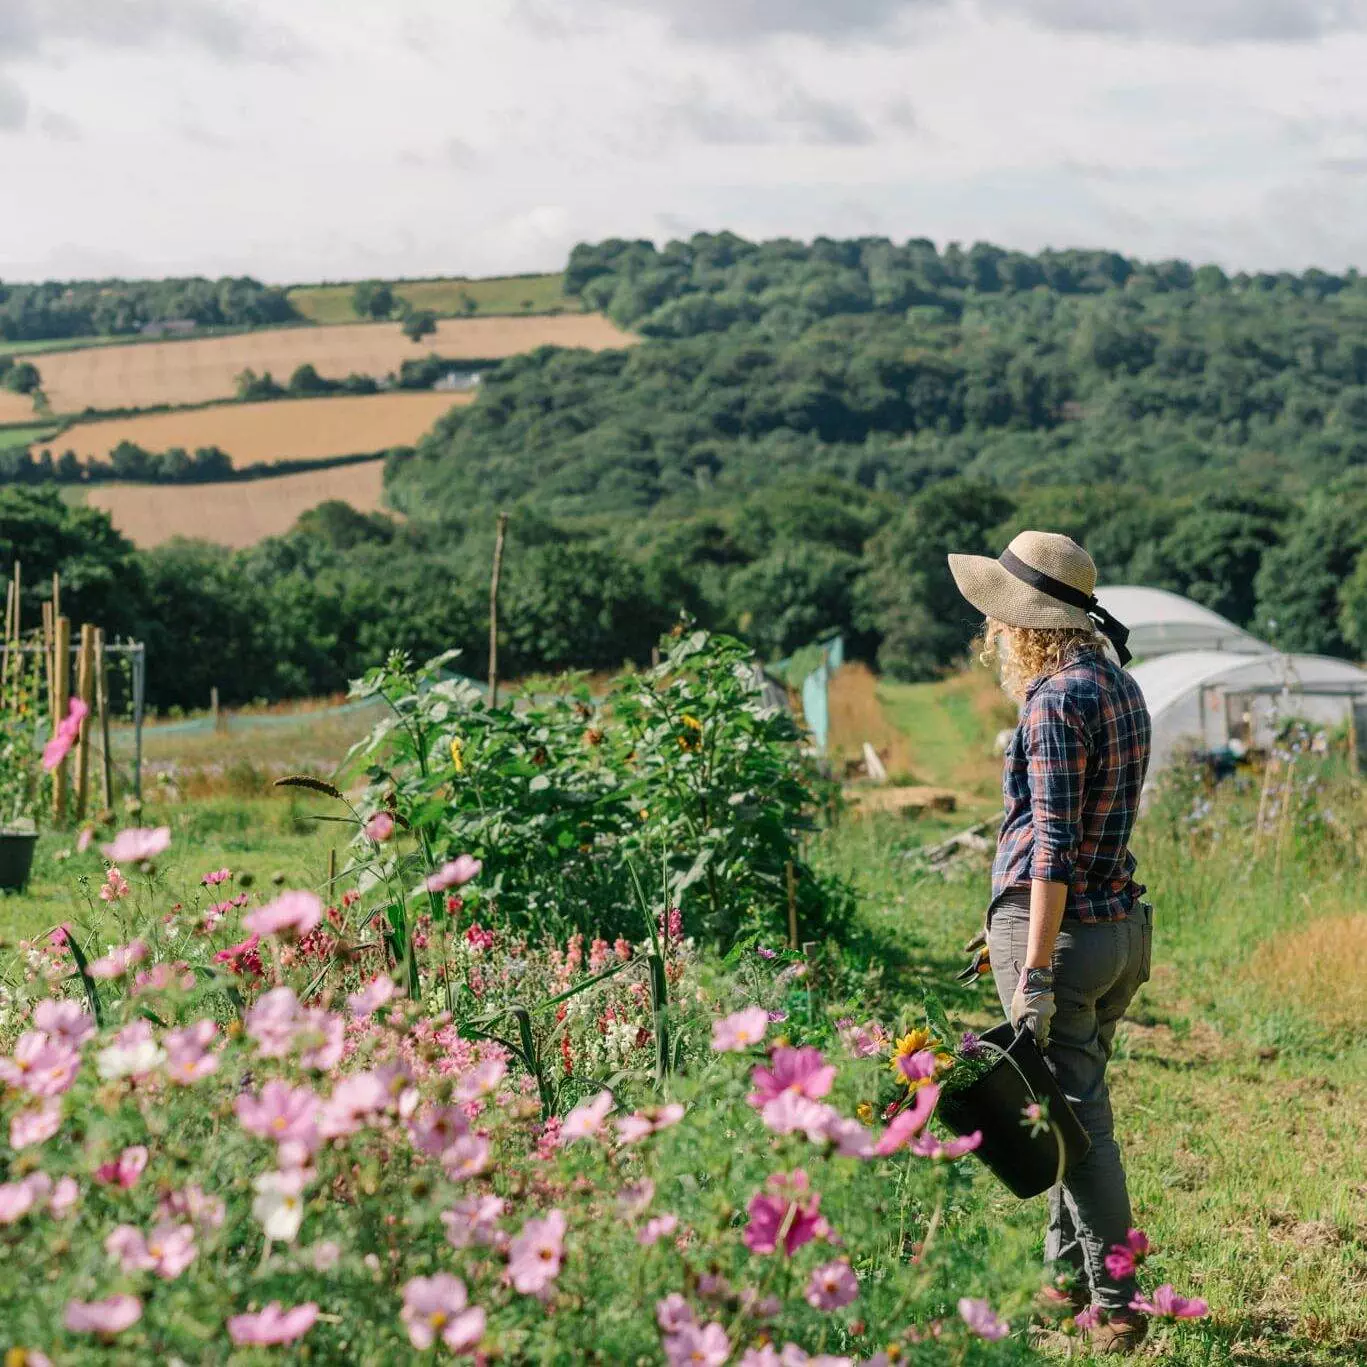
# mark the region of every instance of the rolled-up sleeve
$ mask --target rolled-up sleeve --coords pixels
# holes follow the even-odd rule
[[[1030,700],[1024,722],[1032,816],[1033,842],[1030,875],[1032,879],[1071,885],[1081,837],[1084,786],[1088,760],[1088,734],[1084,720],[1068,696],[1044,690]]]

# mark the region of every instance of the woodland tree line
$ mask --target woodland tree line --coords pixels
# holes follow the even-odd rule
[[[0,490],[0,542],[26,546],[38,580],[45,559],[76,556],[65,577],[94,620],[147,638],[156,700],[200,706],[214,682],[226,701],[335,690],[393,645],[421,654],[460,644],[468,673],[484,670],[489,550],[495,509],[512,510],[501,661],[511,673],[645,659],[656,633],[686,611],[707,625],[739,631],[773,659],[829,630],[844,630],[854,651],[902,678],[928,678],[960,658],[974,627],[943,566],[946,549],[994,551],[1025,524],[1067,531],[1091,549],[1104,581],[1145,583],[1187,594],[1290,649],[1367,655],[1367,284],[1356,275],[1233,275],[1180,262],[1143,264],[1107,252],[1022,253],[871,241],[751,244],[726,233],[667,246],[615,241],[574,250],[566,287],[646,339],[626,352],[541,351],[485,369],[478,402],[445,416],[415,450],[390,457],[387,489],[402,522],[325,506],[287,536],[236,554],[188,544],[137,554],[87,510],[67,510],[46,490]]]

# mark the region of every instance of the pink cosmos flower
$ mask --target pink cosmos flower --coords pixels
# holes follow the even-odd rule
[[[677,1215],[668,1213],[651,1218],[637,1234],[637,1243],[644,1247],[649,1247],[671,1234],[677,1229],[679,1221]]]
[[[743,1241],[753,1253],[772,1253],[778,1250],[781,1233],[783,1237],[783,1251],[790,1257],[803,1245],[826,1232],[825,1220],[819,1215],[820,1193],[811,1193],[808,1200],[809,1183],[806,1173],[800,1169],[788,1174],[774,1174],[767,1181],[765,1190],[754,1195],[746,1208],[750,1218],[742,1236]]]
[[[921,1132],[931,1116],[937,1104],[940,1092],[939,1087],[932,1083],[918,1089],[912,1095],[910,1104],[893,1119],[875,1145],[875,1152],[881,1156],[887,1156],[899,1150]]]
[[[950,1161],[955,1160],[977,1149],[982,1141],[982,1131],[975,1131],[966,1136],[958,1137],[947,1142],[942,1142],[926,1131],[915,1139],[910,1146],[911,1153],[937,1161]]]
[[[114,864],[138,864],[154,859],[168,849],[171,842],[171,833],[168,825],[154,828],[130,828],[119,832],[111,843],[102,846],[103,853]]]
[[[840,1116],[832,1110],[824,1130],[824,1138],[834,1146],[834,1151],[838,1156],[865,1159],[872,1157],[875,1152],[874,1138],[866,1128],[856,1120]]]
[[[852,1303],[858,1295],[858,1282],[847,1260],[840,1259],[823,1265],[813,1271],[805,1292],[805,1299],[815,1310],[832,1311]]]
[[[111,866],[107,872],[105,881],[99,890],[99,898],[109,904],[119,900],[128,895],[131,889],[129,884],[123,876],[117,866]]]
[[[453,1098],[460,1104],[494,1093],[507,1072],[507,1064],[501,1058],[491,1057],[482,1060],[458,1079]]]
[[[149,1269],[165,1280],[175,1280],[193,1261],[197,1252],[194,1240],[194,1231],[190,1225],[165,1222],[159,1225],[146,1237],[131,1225],[120,1225],[107,1236],[104,1247],[110,1255],[118,1258],[125,1273]]]
[[[63,1321],[67,1330],[102,1335],[115,1335],[137,1323],[142,1314],[142,1305],[139,1299],[130,1295],[115,1295],[103,1300],[85,1303],[73,1300],[67,1302]]]
[[[137,1184],[146,1166],[149,1156],[147,1148],[141,1145],[125,1147],[117,1160],[104,1163],[96,1171],[95,1176],[98,1181],[128,1190]]]
[[[541,1295],[560,1273],[564,1252],[563,1242],[566,1229],[566,1218],[562,1211],[553,1209],[543,1218],[528,1219],[517,1237],[512,1240],[509,1250],[508,1274],[513,1287],[522,1294]]]
[[[1208,1302],[1201,1298],[1187,1298],[1177,1294],[1171,1284],[1162,1284],[1154,1291],[1150,1299],[1138,1294],[1130,1303],[1130,1308],[1148,1315],[1171,1320],[1203,1318],[1209,1314]]]
[[[135,940],[124,946],[116,946],[105,955],[91,962],[88,969],[90,977],[100,979],[115,979],[121,977],[137,964],[148,956],[148,947],[142,940]]]
[[[1004,1338],[1009,1332],[1009,1324],[995,1313],[987,1300],[963,1297],[958,1300],[959,1314],[971,1333],[987,1341],[995,1341]]]
[[[326,1072],[336,1067],[343,1055],[345,1044],[344,1038],[345,1024],[343,1017],[320,1008],[306,1008],[299,1013],[293,1044],[300,1049],[299,1062],[301,1067]]]
[[[782,1046],[772,1050],[769,1067],[759,1065],[752,1071],[751,1078],[756,1090],[747,1099],[752,1106],[760,1109],[790,1089],[812,1100],[819,1100],[830,1091],[836,1072],[834,1066],[825,1064],[819,1050],[808,1045],[798,1049]]]
[[[650,1178],[643,1178],[638,1182],[625,1187],[617,1193],[617,1204],[619,1212],[626,1218],[632,1218],[641,1214],[648,1208],[655,1192],[655,1184]]]
[[[425,880],[425,889],[430,892],[444,891],[452,887],[464,885],[479,875],[482,869],[482,863],[466,853],[453,860],[445,863]]]
[[[829,1126],[839,1118],[835,1109],[823,1103],[810,1100],[799,1092],[789,1090],[781,1093],[762,1108],[761,1117],[766,1127],[775,1134],[805,1133],[810,1142],[819,1143],[826,1138]]]
[[[73,1210],[79,1198],[79,1187],[73,1177],[63,1176],[55,1184],[49,1202],[49,1210],[54,1218],[62,1219]]]
[[[158,1215],[165,1222],[188,1219],[195,1228],[205,1232],[220,1228],[224,1223],[226,1212],[225,1202],[220,1198],[206,1194],[197,1184],[191,1184],[180,1190],[168,1192],[158,1203]]]
[[[34,1144],[42,1143],[56,1134],[60,1127],[62,1118],[60,1098],[47,1099],[37,1107],[17,1111],[10,1120],[9,1139],[10,1147],[16,1151]]]
[[[731,1345],[723,1327],[716,1322],[704,1326],[688,1325],[675,1334],[667,1336],[662,1342],[670,1367],[721,1367],[730,1356]]]
[[[318,1272],[328,1272],[334,1269],[341,1260],[342,1252],[340,1245],[333,1241],[324,1240],[312,1245],[308,1252],[310,1265]]]
[[[395,826],[394,817],[389,811],[381,810],[373,814],[364,824],[364,832],[367,838],[376,843],[388,841],[392,837]]]
[[[441,1106],[430,1104],[422,1107],[410,1122],[408,1127],[411,1140],[415,1148],[422,1152],[435,1156],[444,1153],[458,1139],[469,1132],[469,1122],[464,1112],[455,1106]]]
[[[79,1070],[80,1058],[76,1050],[60,1039],[55,1039],[40,1031],[26,1031],[18,1038],[11,1058],[0,1057],[0,1080],[39,1098],[59,1096],[71,1087]]]
[[[387,1109],[391,1100],[390,1094],[382,1078],[376,1072],[365,1072],[343,1078],[334,1087],[331,1095],[321,1108],[318,1120],[320,1134],[325,1138],[333,1138],[356,1133],[368,1118]]]
[[[624,1144],[634,1143],[647,1136],[679,1122],[685,1113],[682,1103],[670,1103],[662,1107],[647,1109],[619,1119],[616,1124],[619,1139]]]
[[[921,1084],[934,1077],[940,1066],[934,1052],[930,1050],[921,1050],[913,1054],[900,1056],[896,1061],[898,1069],[907,1082],[914,1085]]]
[[[243,927],[250,932],[264,937],[273,935],[285,938],[294,938],[306,935],[318,925],[323,916],[323,903],[317,895],[309,891],[297,890],[283,893],[277,898],[243,917]]]
[[[76,844],[77,853],[84,853],[89,847],[93,840],[95,833],[95,829],[92,825],[87,825],[82,828],[77,837]]]
[[[46,998],[38,1003],[33,1012],[33,1026],[54,1040],[71,1048],[77,1048],[98,1031],[93,1017],[76,1002],[68,999]]]
[[[301,1008],[294,991],[286,986],[280,986],[263,993],[246,1014],[244,1022],[247,1034],[255,1041],[259,1052],[267,1058],[286,1057],[292,1049]]]
[[[502,1198],[491,1196],[476,1196],[457,1201],[451,1210],[443,1212],[440,1217],[445,1228],[448,1241],[454,1248],[461,1249],[472,1245],[497,1246],[503,1241],[502,1233],[497,1226],[497,1221],[504,1214],[506,1203]]]
[[[713,1023],[711,1047],[719,1052],[740,1052],[762,1042],[767,1029],[768,1015],[764,1008],[756,1006],[739,1010]]]
[[[292,1342],[302,1337],[314,1325],[320,1307],[312,1301],[283,1311],[280,1302],[271,1302],[256,1314],[245,1313],[230,1317],[227,1322],[228,1331],[234,1345],[275,1345]]]
[[[467,1292],[463,1281],[449,1274],[439,1273],[431,1277],[413,1277],[404,1286],[404,1304],[401,1317],[413,1346],[421,1350],[430,1349],[439,1336],[446,1347],[457,1353],[470,1352],[484,1335],[486,1318],[484,1310],[476,1307],[467,1308]]]
[[[477,1176],[487,1168],[490,1155],[490,1143],[486,1137],[476,1134],[467,1134],[460,1137],[440,1155],[440,1160],[449,1178],[458,1181]]]
[[[60,765],[77,739],[82,722],[89,712],[89,706],[77,696],[69,700],[68,715],[58,723],[53,735],[44,748],[41,762],[44,769],[50,773]]]
[[[1100,1326],[1104,1321],[1104,1313],[1099,1305],[1089,1305],[1075,1315],[1074,1320],[1075,1325],[1079,1331],[1088,1332],[1092,1329]]]
[[[352,1014],[359,1018],[367,1017],[392,999],[397,989],[392,978],[386,974],[380,974],[369,982],[359,991],[347,996],[347,1005]]]
[[[1117,1244],[1105,1255],[1104,1264],[1109,1275],[1117,1281],[1123,1281],[1135,1275],[1138,1264],[1134,1254],[1126,1245]]]
[[[0,1225],[12,1224],[20,1219],[47,1197],[52,1185],[51,1180],[45,1173],[36,1172],[21,1180],[0,1185]]]
[[[219,885],[230,880],[232,876],[231,870],[225,867],[205,874],[201,880],[201,884],[206,887],[211,887]]]
[[[874,1056],[885,1051],[892,1040],[886,1031],[879,1023],[870,1021],[860,1028],[848,1019],[842,1023],[837,1023],[841,1039],[854,1057],[863,1058]]]
[[[575,1108],[565,1119],[560,1129],[559,1142],[563,1147],[580,1140],[588,1138],[598,1133],[608,1113],[612,1108],[614,1100],[610,1092],[602,1091],[590,1101]]]
[[[662,1332],[669,1335],[677,1334],[695,1323],[693,1311],[681,1294],[675,1292],[656,1302],[656,1320]]]
[[[215,1072],[219,1062],[217,1054],[206,1052],[217,1033],[217,1026],[212,1020],[202,1019],[189,1026],[168,1032],[164,1040],[167,1057],[167,1073],[172,1080],[180,1084],[188,1084]]]
[[[282,1145],[299,1145],[307,1155],[317,1147],[319,1137],[317,1124],[320,1101],[317,1095],[307,1087],[293,1088],[283,1081],[273,1080],[265,1084],[258,1099],[247,1093],[239,1094],[233,1108],[243,1128],[260,1137],[273,1140]]]

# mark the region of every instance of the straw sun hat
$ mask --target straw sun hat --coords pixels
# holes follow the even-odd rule
[[[949,554],[949,568],[962,595],[987,617],[1008,626],[1045,629],[1067,628],[1098,629],[1109,638],[1123,664],[1129,663],[1128,631],[1101,606],[1095,597],[1096,567],[1090,555],[1069,537],[1054,533],[1027,531],[1018,534],[998,559],[977,555]]]

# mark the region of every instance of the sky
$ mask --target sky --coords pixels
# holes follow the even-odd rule
[[[1367,0],[0,0],[0,279],[246,274],[274,282],[557,270],[574,242],[616,236],[657,240],[728,228],[752,238],[872,235],[997,244],[1018,249],[1105,247],[1148,259],[1178,256],[1237,269],[1367,268]]]

